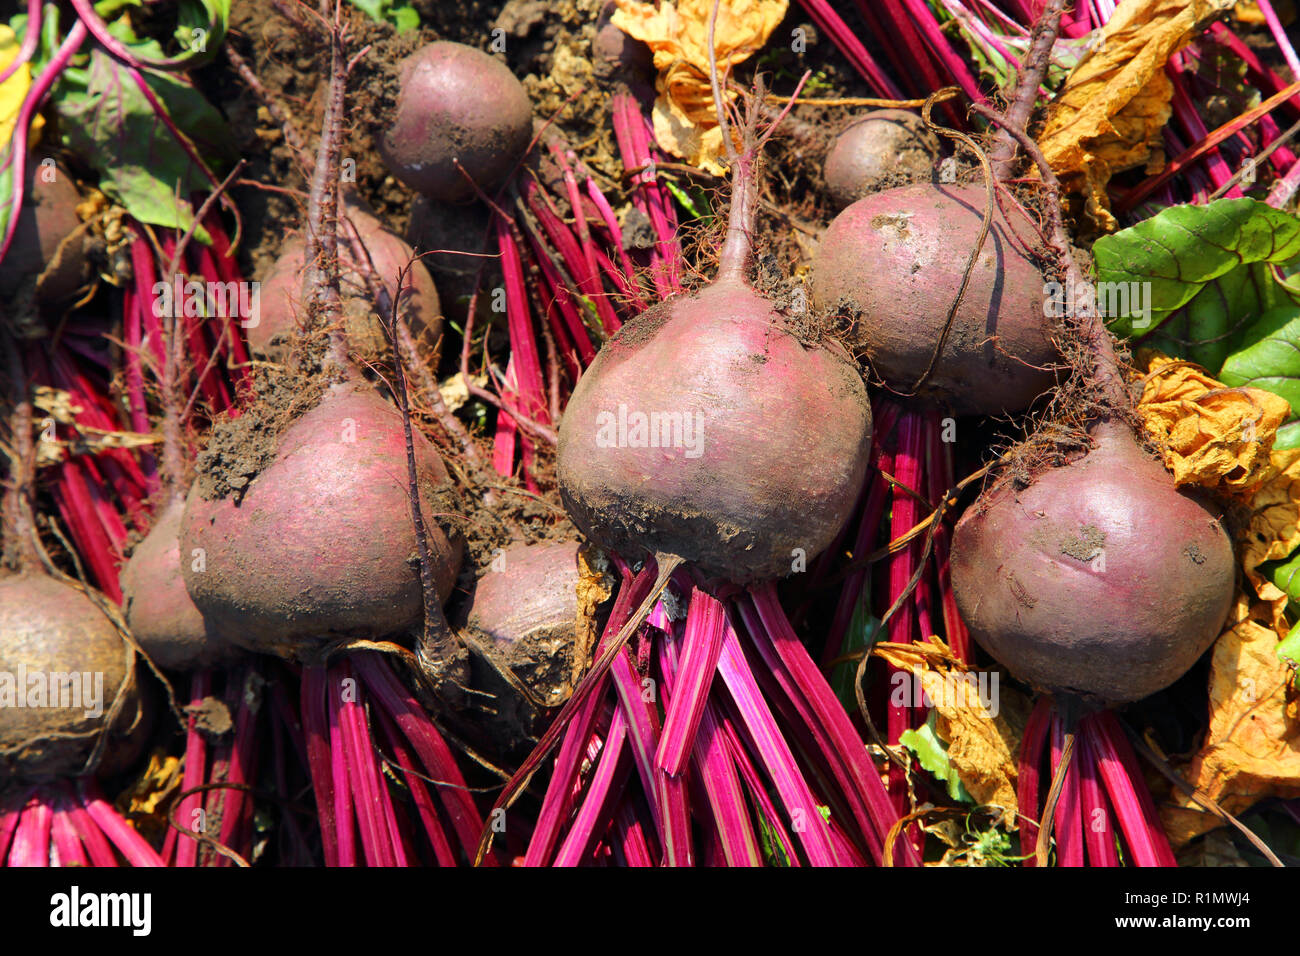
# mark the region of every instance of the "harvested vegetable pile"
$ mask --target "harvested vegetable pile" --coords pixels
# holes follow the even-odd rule
[[[1300,859],[1300,70],[1288,0],[920,0],[832,5],[824,0],[580,0],[33,3],[0,26],[0,863],[7,866],[1287,866]]]

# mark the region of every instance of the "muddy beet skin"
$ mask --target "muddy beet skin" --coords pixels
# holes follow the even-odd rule
[[[229,640],[246,649],[294,656],[340,636],[377,638],[401,635],[423,622],[423,606],[414,529],[409,508],[405,446],[400,413],[372,391],[343,384],[332,388],[320,404],[295,422],[281,437],[274,461],[251,481],[239,501],[229,497],[210,501],[195,487],[189,494],[181,523],[180,544],[183,555],[202,549],[205,563],[182,562],[182,575],[196,607]],[[430,540],[435,579],[442,601],[449,595],[462,558],[462,543],[449,541],[437,525],[437,492],[450,482],[443,463],[430,444],[416,431],[417,468]]]
[[[942,149],[938,138],[916,114],[901,110],[875,110],[855,120],[836,136],[825,161],[823,174],[828,192],[838,208],[842,208],[876,191],[891,186],[931,180],[935,174],[935,165]]]
[[[1127,428],[1108,424],[1098,429],[1095,448],[1075,463],[1043,472],[1027,487],[1017,491],[1005,483],[976,502],[956,525],[951,561],[953,587],[960,611],[974,639],[1017,677],[1045,690],[1080,693],[1113,704],[1138,700],[1164,688],[1184,674],[1220,635],[1236,589],[1233,546],[1216,512],[1177,490],[1164,466],[1138,447]]]
[[[679,555],[711,573],[744,583],[784,576],[825,549],[852,510],[867,467],[872,420],[863,381],[841,350],[821,345],[807,347],[786,330],[769,302],[741,282],[719,282],[692,296],[679,297],[645,311],[607,342],[574,391],[560,427],[557,470],[562,498],[574,523],[597,542],[634,560],[657,550]],[[637,430],[638,415],[645,416],[646,430]]]
[[[36,781],[74,776],[82,771],[101,733],[112,734],[99,769],[106,771],[121,769],[137,756],[150,724],[141,711],[142,700],[137,690],[129,688],[117,723],[109,729],[107,719],[136,655],[102,611],[83,592],[44,574],[11,574],[0,577],[0,790],[9,780]],[[50,696],[43,702],[31,698],[34,686],[53,686],[53,674],[75,674],[82,690],[79,707],[50,706],[55,702]],[[26,694],[21,708],[9,694]],[[27,674],[26,687],[18,684],[18,675]],[[87,711],[100,710],[99,716],[87,716]],[[91,675],[89,689],[81,677]]]
[[[400,92],[392,124],[377,144],[384,163],[397,178],[422,194],[446,203],[472,200],[477,193],[457,167],[457,160],[480,188],[489,193],[499,186],[521,160],[532,138],[532,106],[523,87],[504,64],[478,49],[456,43],[440,41],[427,45],[404,60],[399,67]]]
[[[872,194],[850,205],[832,221],[820,243],[813,262],[812,296],[818,309],[839,310],[853,319],[849,340],[857,352],[891,388],[910,391],[929,365],[981,226],[985,193],[983,186],[940,186],[917,184]],[[1045,316],[1045,277],[1039,267],[1036,228],[1019,212],[1008,222],[995,202],[993,223],[935,369],[920,389],[920,395],[959,414],[999,414],[1022,410],[1055,383],[1053,367],[1061,362],[1052,341],[1053,325]]]

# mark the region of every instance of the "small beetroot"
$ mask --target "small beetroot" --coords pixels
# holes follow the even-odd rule
[[[941,148],[938,138],[917,115],[903,110],[885,109],[870,112],[854,120],[837,135],[827,155],[823,173],[827,190],[837,207],[842,208],[874,192],[887,187],[931,180]]]
[[[391,126],[378,142],[380,154],[390,171],[407,185],[430,198],[452,203],[474,198],[474,187],[457,166],[457,161],[479,188],[490,192],[507,177],[523,157],[532,137],[531,105],[521,84],[504,64],[474,47],[440,40],[416,51],[399,64],[399,94]]]

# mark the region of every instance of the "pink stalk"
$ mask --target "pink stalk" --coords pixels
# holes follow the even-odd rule
[[[657,238],[653,261],[652,275],[659,297],[663,298],[680,291],[680,247],[666,214],[666,203],[658,183],[647,169],[635,174],[632,181],[638,187],[633,194],[634,205],[649,218]],[[624,89],[615,93],[612,100],[612,116],[616,139],[625,170],[642,168],[652,161],[645,129],[645,121],[636,98]]]
[[[552,328],[557,341],[571,340],[581,357],[582,366],[589,365],[597,352],[591,342],[589,333],[579,314],[572,291],[552,261],[540,248],[540,239],[530,234],[529,238],[536,254],[534,258],[552,295],[555,305],[564,321],[564,326],[552,320]],[[575,381],[580,373],[579,369],[574,372]],[[564,354],[568,355],[570,350],[564,349]]]
[[[339,847],[331,752],[331,741],[327,714],[325,670],[322,665],[309,665],[303,668],[300,692],[303,730],[305,739],[308,771],[312,781],[320,823],[323,853],[327,867],[340,867]]]
[[[738,605],[754,643],[768,667],[800,714],[803,724],[813,731],[842,792],[848,796],[871,855],[880,863],[884,839],[897,817],[881,782],[879,773],[838,700],[793,630],[780,604],[775,585],[769,582],[751,589],[749,600]],[[920,859],[905,851],[904,858],[908,865],[919,865]]]
[[[73,24],[64,40],[40,73],[34,78],[20,107],[11,136],[8,154],[1,169],[12,169],[11,214],[0,247],[0,263],[7,254],[18,224],[26,190],[26,170],[28,143],[32,119],[43,104],[50,91],[87,38],[87,27],[79,20]]]
[[[802,0],[802,5],[812,18],[820,30],[829,36],[840,51],[879,96],[892,99],[901,99],[905,97],[888,75],[874,60],[864,45],[852,32],[848,26],[827,0]]]
[[[165,863],[155,850],[116,811],[104,798],[97,784],[92,777],[81,777],[77,782],[82,804],[93,821],[131,865],[137,867],[164,867]]]
[[[645,832],[641,822],[627,799],[623,799],[616,808],[613,826],[617,840],[616,846],[621,851],[624,865],[630,867],[654,867],[654,858],[646,841]]]
[[[435,860],[440,867],[455,867],[458,862],[454,851],[447,839],[434,802],[424,781],[416,770],[414,756],[389,715],[382,709],[376,709],[375,713],[387,743],[394,753],[395,761],[402,770],[403,778],[409,789],[434,854]]]
[[[711,807],[715,829],[708,832],[723,864],[734,867],[763,865],[761,848],[751,825],[740,778],[730,756],[720,720],[711,701],[705,700],[691,754],[692,780],[703,793],[695,803]],[[679,647],[684,641],[682,637],[665,634],[659,659],[666,699],[674,699],[680,686]],[[726,614],[719,603],[718,612]]]
[[[68,799],[56,795],[53,808],[52,837],[57,865],[61,867],[78,866],[89,866],[90,862],[77,831],[72,821]]]
[[[539,185],[530,180],[523,183],[523,191],[529,209],[556,250],[578,292],[591,300],[607,330],[611,330],[606,318],[617,322],[601,284],[599,274],[589,266],[589,256],[571,229],[553,210]],[[544,252],[539,254],[539,259],[550,259]]]
[[[1023,865],[1031,867],[1037,865],[1034,856],[1039,828],[1041,763],[1053,713],[1053,705],[1050,697],[1040,697],[1032,710],[1023,733],[1018,763],[1017,784],[1017,802],[1021,812],[1020,825],[1020,837],[1021,855],[1026,857]]]
[[[667,866],[694,866],[694,850],[691,838],[689,811],[685,781],[679,777],[670,777],[654,764],[654,754],[660,740],[660,724],[657,710],[643,698],[641,682],[632,666],[629,655],[625,652],[615,658],[610,673],[623,713],[628,721],[628,740],[644,790],[650,802],[660,840],[664,847]]]
[[[1118,867],[1120,863],[1115,842],[1115,824],[1099,773],[1098,758],[1090,733],[1079,733],[1076,738],[1076,750],[1075,763],[1080,772],[1080,796],[1082,807],[1082,821],[1089,865],[1096,867]]]
[[[381,818],[382,804],[378,789],[384,785],[378,773],[361,702],[351,696],[344,698],[344,681],[350,679],[350,672],[345,662],[330,669],[334,690],[340,697],[339,722],[344,744],[344,756],[358,820],[363,850],[368,866],[394,866],[394,860],[388,838],[387,822]],[[361,696],[359,686],[354,696]]]
[[[595,687],[574,715],[559,747],[536,826],[525,857],[525,866],[536,867],[546,865],[571,807],[575,792],[579,769],[598,717],[608,684],[607,680]],[[649,592],[654,582],[654,569],[648,562],[635,579],[624,566],[618,593],[595,652],[598,657]]]
[[[426,774],[438,782],[437,791],[440,801],[465,852],[472,860],[477,849],[482,820],[455,759],[436,727],[414,697],[399,680],[387,660],[373,652],[356,652],[350,656],[350,661],[374,697],[374,705],[385,709],[410,742],[424,766]],[[482,865],[496,866],[496,858],[489,853]]]
[[[946,522],[941,522],[936,529],[933,540],[933,559],[936,568],[946,643],[957,659],[968,665],[973,661],[969,634],[958,610],[951,582],[950,565],[951,529]],[[927,482],[926,493],[931,503],[938,505],[955,482],[951,443],[944,442],[938,412],[931,412],[926,427],[928,446],[926,474]]]
[[[541,423],[549,422],[542,370],[528,304],[521,253],[504,218],[498,213],[495,219],[506,293],[507,318],[510,336],[511,356],[515,364],[522,409],[525,415]]]
[[[910,13],[910,22],[921,34],[926,46],[942,65],[952,82],[956,83],[971,101],[982,103],[988,102],[979,89],[976,79],[968,67],[965,60],[954,51],[932,11],[925,0],[901,0]]]
[[[132,430],[141,434],[147,434],[152,431],[145,399],[143,375],[139,351],[142,344],[142,317],[143,297],[137,296],[135,288],[126,287],[123,297],[123,311],[125,342],[125,375],[128,404]],[[142,450],[141,457],[144,470],[149,479],[151,493],[156,493],[159,487],[155,456],[151,450]]]
[[[635,281],[635,269],[623,245],[621,230],[614,211],[593,178],[587,178],[588,194],[605,224],[611,246],[619,258],[620,269],[616,271],[607,267],[605,271],[615,279],[624,295],[630,297],[632,307],[637,311],[643,311],[649,306],[641,296]]]
[[[24,65],[28,63],[38,47],[43,25],[42,16],[42,0],[27,0],[27,19],[25,32],[18,54],[11,63],[0,72],[0,85],[12,76]]]
[[[131,242],[131,254],[134,279],[137,289],[148,290],[148,297],[141,296],[140,305],[147,343],[146,353],[152,356],[156,378],[160,376],[164,362],[164,336],[160,317],[155,314],[153,292],[156,281],[153,253],[146,239],[137,235]]]
[[[20,822],[24,807],[32,795],[31,791],[23,794],[10,796],[6,808],[0,811],[0,865],[6,861],[12,840]]]
[[[870,566],[862,566],[849,574],[840,591],[828,638],[822,652],[822,666],[826,667],[843,653],[844,640],[856,609],[863,596]],[[854,559],[860,559],[871,553],[879,534],[889,487],[874,471],[868,474],[868,492],[852,553]],[[893,452],[882,448],[878,450],[877,465],[880,470],[893,471]],[[893,409],[897,408],[891,404],[882,408]],[[886,434],[882,429],[877,434]]]
[[[1293,77],[1300,78],[1300,60],[1284,29],[1274,9],[1270,0],[1257,0],[1257,5],[1263,14],[1269,29],[1291,72]]]
[[[1172,103],[1174,114],[1187,130],[1193,141],[1199,141],[1209,136],[1209,131],[1195,108],[1187,91],[1182,72],[1170,64],[1165,68],[1173,84],[1173,98]],[[1232,178],[1233,174],[1218,147],[1213,147],[1206,155],[1206,170],[1216,191]],[[1239,186],[1234,186],[1224,194],[1226,198],[1241,198],[1243,194]]]
[[[716,714],[728,754],[739,773],[757,813],[761,815],[774,835],[779,848],[784,857],[794,868],[801,865],[793,840],[786,827],[782,816],[771,799],[767,789],[751,759],[736,727],[731,718],[720,709],[710,709],[711,715]]]
[[[900,74],[910,78],[915,96],[923,96],[950,84],[940,73],[921,33],[900,0],[883,0],[877,19],[882,21],[879,36],[899,37],[901,44],[885,43],[896,60]],[[940,106],[950,122],[960,127],[966,125],[963,115],[953,103],[946,102]],[[864,13],[869,4],[866,0],[855,0],[859,12]]]
[[[68,808],[69,819],[89,857],[89,865],[101,868],[115,868],[119,866],[118,858],[104,833],[95,823],[82,805],[71,783],[61,780],[58,785],[60,789],[62,799]]]
[[[836,866],[839,861],[828,827],[788,745],[783,738],[746,662],[736,633],[728,621],[725,631],[723,649],[719,661],[719,670],[760,757],[766,768],[813,866]]]
[[[14,868],[48,867],[52,818],[51,808],[39,791],[31,797],[23,810],[13,837],[7,865]]]
[[[349,750],[347,732],[342,720],[339,682],[335,670],[331,668],[325,672],[324,685],[328,709],[328,738],[330,745],[330,765],[338,850],[338,866],[343,867],[354,867],[358,865],[356,850],[356,821],[354,817],[351,783],[349,779]]]
[[[584,204],[572,166],[578,161],[571,150],[566,155],[557,148],[552,150],[564,173],[565,184],[570,204],[574,214],[575,226],[587,267],[586,274],[588,294],[592,299],[607,333],[614,333],[622,325],[603,289],[600,266],[597,257],[598,250],[592,238],[584,209]]]
[[[684,650],[678,683],[678,692],[674,694],[672,706],[667,709],[663,733],[655,759],[656,766],[671,775],[679,775],[685,769],[705,707],[720,652],[725,622],[725,610],[722,604],[710,595],[696,588],[691,595],[683,640]]]
[[[918,413],[906,409],[901,414],[898,429],[898,442],[894,463],[896,481],[907,488],[915,490],[921,488],[922,419]],[[889,582],[887,596],[891,606],[908,588],[920,557],[920,541],[916,541],[888,559]],[[915,498],[897,485],[891,485],[892,503],[890,529],[891,540],[903,537],[920,519],[920,507]],[[896,643],[911,643],[915,635],[915,619],[914,606],[911,601],[904,601],[887,624],[889,640]],[[896,744],[903,732],[913,727],[919,716],[918,709],[909,705],[895,706],[891,701],[887,714],[888,743]],[[906,798],[906,780],[902,769],[892,762],[888,766],[889,791],[896,811],[900,814],[904,811]],[[892,682],[900,671],[890,666],[888,672]]]
[[[608,815],[614,802],[619,798],[632,766],[631,752],[627,746],[628,722],[622,710],[616,709],[595,771],[587,788],[587,792],[553,864],[557,867],[575,867],[590,855],[601,829],[599,825],[600,819]]]
[[[1177,866],[1175,860],[1139,766],[1118,719],[1109,711],[1103,711],[1080,720],[1079,734],[1091,734],[1100,773],[1135,865],[1140,866]]]
[[[252,771],[256,764],[257,742],[256,713],[248,701],[245,689],[245,675],[255,673],[253,664],[230,672],[227,679],[234,682],[237,700],[234,737],[230,755],[226,781],[237,786],[225,791],[218,841],[226,847],[235,847],[244,831],[251,825],[253,806],[249,793],[238,787],[249,783]],[[230,859],[220,856],[214,861],[217,866],[232,866]]]
[[[494,437],[493,456],[493,466],[499,475],[509,476],[514,473],[514,465],[516,444],[520,429],[514,417],[506,412],[497,415]],[[515,379],[513,356],[508,361],[506,373],[506,382],[510,390],[514,388]],[[516,395],[515,391],[509,391],[510,396]],[[504,400],[506,392],[502,391],[501,396]]]
[[[1066,770],[1063,784],[1053,816],[1053,830],[1056,842],[1056,866],[1061,867],[1081,867],[1085,865],[1083,840],[1081,830],[1083,824],[1079,792],[1078,756],[1077,751]],[[1053,716],[1051,731],[1051,766],[1054,776],[1059,768],[1064,746],[1064,725],[1058,714]]]
[[[190,712],[187,716],[187,730],[185,762],[181,791],[189,794],[182,799],[176,815],[176,821],[181,827],[189,828],[194,818],[194,811],[202,807],[202,795],[198,792],[188,793],[203,784],[207,755],[207,741],[205,735],[197,729],[197,711],[211,690],[212,670],[205,668],[194,673],[191,679]],[[198,842],[188,837],[181,839],[175,828],[170,828],[164,843],[163,856],[178,867],[192,867],[197,864]],[[175,846],[175,857],[171,852]]]

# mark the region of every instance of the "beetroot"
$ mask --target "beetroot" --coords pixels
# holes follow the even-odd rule
[[[536,698],[551,707],[564,702],[573,677],[573,646],[578,610],[577,587],[580,577],[577,541],[542,544],[521,545],[508,549],[495,559],[492,568],[478,581],[467,611],[467,627],[500,666],[508,667]]]
[[[15,296],[26,281],[36,279],[35,293],[38,303],[55,306],[73,295],[83,283],[87,266],[80,240],[82,223],[76,211],[80,196],[70,173],[51,159],[34,153],[27,160],[25,196],[11,244],[0,269],[0,296],[8,300]]]
[[[639,314],[607,342],[576,386],[560,426],[556,475],[567,511],[581,530],[607,548],[631,556],[663,551],[695,563],[705,572],[743,583],[780,577],[825,548],[852,511],[867,467],[871,436],[871,415],[864,383],[838,347],[798,337],[788,320],[746,282],[756,213],[755,150],[733,157],[733,192],[716,281],[698,293],[670,299]]]
[[[476,190],[456,166],[457,160],[479,188],[489,192],[502,183],[524,156],[532,137],[531,105],[521,84],[504,64],[476,48],[440,40],[416,51],[399,64],[399,94],[391,126],[378,142],[380,156],[395,177],[422,194],[448,203],[473,199]]]
[[[952,582],[958,605],[973,637],[1016,676],[1041,688],[1087,695],[1111,704],[1136,700],[1164,688],[1188,670],[1220,633],[1235,593],[1233,547],[1216,513],[1177,489],[1162,464],[1140,449],[1127,427],[1106,422],[1095,429],[1096,446],[1077,461],[1039,474],[1028,487],[1018,490],[1006,483],[974,504],[956,525],[952,556]]]
[[[941,149],[938,138],[917,115],[903,110],[885,109],[870,112],[853,121],[838,134],[828,152],[823,172],[827,190],[837,207],[842,208],[884,187],[930,180],[933,176],[935,163]]]
[[[261,282],[259,322],[246,330],[249,346],[256,354],[278,358],[289,340],[305,319],[301,309],[301,284],[305,261],[305,240],[294,236],[282,245],[280,255]],[[341,283],[343,292],[344,330],[347,341],[363,360],[374,361],[388,355],[390,350],[363,276],[359,272],[350,245],[345,241],[340,244]],[[425,266],[418,260],[412,266],[402,302],[404,316],[414,340],[428,363],[436,367],[442,318],[438,292]],[[396,276],[414,254],[412,248],[357,202],[349,202],[347,213],[370,257],[372,267],[391,297],[397,294]],[[350,235],[346,227],[341,227],[341,239]]]
[[[227,663],[237,656],[236,650],[217,632],[207,624],[187,592],[181,573],[181,560],[178,537],[183,501],[177,500],[163,510],[146,536],[136,547],[120,575],[128,624],[136,641],[157,666],[168,669],[187,670]]]
[[[144,701],[132,679],[135,653],[96,604],[82,592],[42,573],[19,573],[0,576],[0,785],[12,777],[27,781],[80,775],[102,734],[111,735],[101,768],[107,770],[124,767],[139,754],[139,744],[149,729],[143,711]],[[115,724],[108,726],[108,716],[119,695],[125,695]],[[60,675],[70,675],[76,684],[60,684]],[[44,688],[44,700],[32,697],[36,688]]]
[[[831,221],[813,261],[812,293],[818,309],[846,309],[853,318],[852,343],[890,387],[910,394],[930,364],[981,225],[985,199],[985,187],[918,184],[873,194],[852,204]],[[918,391],[922,397],[964,414],[995,414],[1022,410],[1054,383],[1053,366],[1060,360],[1052,341],[1053,329],[1044,314],[1044,275],[1036,261],[1044,254],[1035,225],[1016,211],[1009,222],[995,201],[992,225],[937,363]]]
[[[345,636],[378,638],[418,627],[423,617],[422,591],[408,494],[403,427],[399,412],[374,393],[349,383],[332,386],[318,405],[295,422],[280,436],[274,459],[237,497],[214,495],[198,482],[190,492],[181,521],[180,545],[183,555],[202,548],[205,564],[181,563],[187,589],[201,613],[229,639],[247,649],[292,655],[296,648]],[[418,432],[414,434],[420,489],[427,516],[444,510],[433,505],[437,493],[450,480],[439,456]],[[449,541],[436,524],[429,527],[432,569],[441,599],[448,597],[460,564],[462,543]]]

